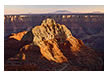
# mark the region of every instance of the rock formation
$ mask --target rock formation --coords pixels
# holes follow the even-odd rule
[[[50,68],[48,67],[47,66],[49,65],[53,66],[54,64],[49,63],[50,62],[56,63],[55,67],[59,65],[57,64],[61,64],[62,65],[64,63],[70,64],[70,70],[75,70],[74,67],[77,66],[76,70],[83,70],[85,66],[86,70],[101,70],[102,63],[103,63],[101,59],[96,53],[95,51],[85,46],[82,40],[77,39],[74,37],[72,35],[69,29],[64,25],[57,24],[53,19],[48,18],[45,20],[43,20],[42,24],[40,26],[36,26],[33,28],[28,32],[23,32],[26,33],[23,37],[24,38],[19,38],[17,39],[17,36],[19,33],[16,35],[17,34],[13,34],[16,36],[11,36],[8,38],[15,38],[18,40],[25,42],[26,42],[26,44],[22,44],[24,45],[20,48],[19,52],[16,57],[17,58],[23,61],[27,61],[29,62],[31,61],[38,64],[40,64],[40,63],[37,63],[40,61],[42,63],[42,62],[46,62],[47,61],[48,63],[43,66],[42,66],[43,64],[39,67],[44,67],[46,65],[46,70],[49,68],[50,71]],[[66,69],[67,70],[69,66],[67,66]],[[60,68],[62,69],[60,70],[65,70],[65,67],[64,69]],[[52,69],[53,70],[54,70],[53,67],[51,67]],[[78,68],[82,67],[81,68],[81,69]]]
[[[5,51],[4,52],[5,59],[9,59],[8,58],[13,56],[17,54],[19,51],[19,50],[25,43],[22,41],[21,40],[25,33],[26,35],[27,31],[23,31],[23,32],[16,33],[12,33],[8,38],[8,39],[4,41],[4,45],[5,43],[4,47]]]
[[[22,32],[16,33],[12,33],[9,37],[10,40],[12,38],[20,41],[22,38],[27,32],[28,31],[24,31]]]
[[[40,15],[34,14],[36,15],[28,14],[21,14],[19,15],[5,15],[4,18],[4,34],[5,38],[12,33],[18,33],[18,32],[26,30],[29,31],[33,26],[40,25],[40,24],[42,20],[47,18],[49,17],[54,19],[57,23],[62,24],[63,24],[69,28],[73,35],[75,37],[82,40],[83,42],[84,40],[84,44],[92,48],[97,51],[98,50],[103,52],[104,50],[104,14],[86,14],[82,15],[80,14],[76,15],[72,14],[48,14],[50,15],[46,14],[45,15],[41,14]]]

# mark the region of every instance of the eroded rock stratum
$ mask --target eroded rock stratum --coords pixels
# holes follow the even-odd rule
[[[48,18],[44,20],[43,20],[41,25],[33,27],[30,32],[21,32],[21,33],[25,33],[22,36],[22,38],[18,37],[20,36],[20,33],[17,36],[18,33],[11,36],[9,38],[18,40],[23,43],[22,48],[20,45],[19,51],[16,55],[15,59],[22,60],[22,61],[26,61],[30,62],[31,61],[37,64],[38,66],[38,67],[42,67],[40,70],[56,70],[56,68],[52,67],[47,67],[49,65],[53,66],[55,64],[50,64],[53,63],[63,65],[61,64],[65,63],[68,65],[64,68],[62,67],[59,69],[64,70],[101,70],[103,65],[103,61],[101,59],[96,53],[93,49],[86,47],[82,41],[83,40],[76,39],[76,38],[72,36],[72,34],[68,28],[64,25],[61,25],[55,22],[53,19]],[[38,65],[39,63],[38,63],[39,61],[44,63],[46,59],[47,63],[42,66]],[[10,58],[10,60],[14,60],[14,58]],[[60,65],[55,65],[55,67],[58,66]],[[47,68],[43,68],[45,65],[46,67]],[[35,69],[38,70],[39,70],[39,69]],[[42,63],[41,65],[43,65]],[[70,68],[69,66],[70,64]],[[45,59],[42,59],[43,58]]]

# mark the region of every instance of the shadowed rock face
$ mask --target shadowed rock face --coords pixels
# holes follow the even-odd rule
[[[31,34],[27,34],[26,36],[23,37],[25,38],[21,39],[27,41],[25,40],[32,36],[32,33],[34,38],[33,39],[34,44],[39,45],[37,46],[42,46],[41,43],[43,43],[44,40],[48,40],[52,39],[59,38],[59,39],[64,41],[66,38],[72,36],[71,32],[67,29],[65,25],[61,25],[56,23],[53,19],[49,19],[49,18],[45,20],[44,20],[41,25],[42,26],[36,26],[32,29],[31,33],[32,32]]]
[[[73,35],[75,37],[82,40],[83,42],[84,40],[85,45],[86,45],[92,48],[97,51],[101,51],[104,52],[104,14],[83,14],[85,15],[77,14],[79,15],[70,14],[72,15],[66,14],[67,15],[63,14],[56,14],[52,15],[54,14],[42,15],[26,15],[20,14],[22,15],[5,15],[4,18],[4,35],[6,39],[7,37],[10,33],[18,33],[18,32],[26,30],[29,31],[33,26],[40,25],[43,19],[45,19],[49,17],[49,18],[53,18],[56,22],[60,24],[64,24],[65,26],[69,28]]]
[[[28,43],[21,41],[22,37],[27,33],[27,31],[23,31],[23,32],[16,33],[12,33],[8,38],[8,39],[4,41],[4,51],[5,49],[4,54],[4,59],[6,60],[11,57],[15,56],[19,51],[20,48],[26,44]]]
[[[47,67],[43,70],[51,70],[49,67],[46,66],[51,65],[51,66],[55,65],[50,63],[52,62],[56,64],[55,67],[59,65],[57,64],[63,65],[61,64],[66,63],[68,65],[73,66],[71,67],[67,66],[66,68],[59,69],[62,70],[75,70],[75,68],[73,67],[77,66],[76,70],[80,70],[81,67],[83,71],[84,67],[88,70],[101,70],[102,62],[101,58],[98,57],[94,50],[90,49],[91,48],[86,47],[82,41],[73,37],[69,29],[64,25],[57,24],[53,19],[48,18],[44,20],[40,26],[35,26],[35,27],[31,29],[31,31],[25,33],[27,34],[23,35],[20,41],[26,42],[26,44],[23,44],[21,48],[20,46],[19,52],[16,57],[16,58],[20,60],[29,62],[30,64],[30,61],[36,63],[40,68],[41,71],[44,66]],[[9,37],[14,38],[16,38],[17,37],[11,36]],[[40,62],[46,62],[46,64],[42,63]],[[53,70],[55,70],[57,68],[53,69],[53,66],[52,69]],[[11,59],[9,60],[13,60],[15,59]],[[40,58],[43,57],[44,59]],[[18,38],[17,40],[19,40]],[[38,68],[37,70],[39,70]]]
[[[41,25],[42,26],[37,26],[32,29],[32,33],[30,34],[25,35],[23,39],[21,39],[26,41],[27,38],[27,41],[29,37],[30,39],[30,37],[33,33],[33,41],[34,45],[36,45],[40,47],[41,54],[46,58],[51,61],[54,61],[59,63],[66,62],[67,60],[67,59],[63,54],[61,50],[59,48],[59,44],[66,42],[66,41],[68,38],[71,39],[72,43],[73,43],[72,46],[73,48],[72,49],[76,51],[77,49],[78,51],[80,47],[78,47],[82,45],[78,42],[78,39],[74,38],[71,33],[67,28],[65,25],[61,25],[56,23],[53,19],[47,18],[49,19],[43,20],[43,21]],[[69,50],[68,51],[69,53]]]

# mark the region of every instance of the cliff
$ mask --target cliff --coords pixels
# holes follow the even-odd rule
[[[74,14],[46,14],[42,15],[44,14],[38,15],[39,14],[31,15],[27,15],[29,14],[25,15],[21,14],[22,15],[5,15],[4,18],[4,26],[5,24],[4,33],[6,39],[8,35],[12,33],[17,33],[25,30],[29,31],[33,26],[40,25],[42,20],[48,18],[53,18],[57,23],[62,24],[63,24],[72,32],[73,36],[84,41],[85,45],[86,45],[92,48],[97,51],[102,51],[103,53],[104,49],[104,14],[83,14],[85,15],[81,14],[76,15]]]
[[[31,61],[33,64],[34,62],[37,67],[40,67],[40,69],[35,69],[38,70],[101,70],[103,65],[103,61],[101,59],[96,53],[93,49],[91,49],[84,45],[84,42],[83,44],[82,40],[77,39],[74,37],[72,35],[70,31],[65,25],[61,25],[57,23],[56,23],[54,19],[46,18],[48,19],[43,20],[42,24],[40,26],[36,26],[29,31],[24,34],[21,39],[18,39],[20,38],[15,36],[19,34],[19,33],[13,35],[16,35],[14,36],[10,36],[11,39],[14,38],[12,39],[21,40],[18,42],[22,42],[22,48],[20,45],[19,51],[16,55],[15,57],[8,59],[12,61],[17,59],[18,60],[26,62],[23,64],[27,63],[31,64]],[[63,67],[59,67],[59,64],[60,66],[64,65]],[[49,66],[56,66],[54,67],[47,67]],[[20,33],[21,35],[24,32]],[[58,69],[55,68],[57,68],[58,66]],[[75,67],[76,65],[76,69]],[[45,63],[47,64],[44,64]]]

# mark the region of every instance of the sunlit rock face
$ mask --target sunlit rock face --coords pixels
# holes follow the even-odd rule
[[[19,50],[24,44],[23,40],[22,42],[21,40],[23,36],[27,33],[27,31],[23,31],[23,32],[16,33],[12,33],[8,38],[8,39],[4,41],[4,55],[5,57],[4,58],[5,60],[16,55],[19,51]]]
[[[26,31],[15,34],[9,37],[9,38],[19,40],[20,43],[21,41],[23,45],[20,45],[19,51],[16,56],[15,59],[19,59],[21,61],[27,61],[29,63],[33,62],[41,68],[41,71],[44,66],[47,67],[43,70],[52,70],[50,69],[55,70],[58,65],[57,64],[63,65],[63,63],[66,63],[66,65],[70,65],[64,68],[60,68],[60,70],[66,70],[66,68],[70,70],[75,70],[74,66],[78,67],[75,69],[78,70],[86,68],[86,70],[101,70],[102,65],[103,67],[103,62],[96,53],[95,51],[85,46],[82,40],[77,39],[74,37],[72,35],[69,29],[64,25],[63,25],[56,23],[54,19],[46,18],[48,19],[43,20],[40,26],[36,26],[29,31],[28,32]],[[53,67],[48,67],[48,65],[52,66],[55,65],[55,68]],[[22,37],[19,38],[19,37],[22,33],[23,34]],[[14,60],[14,58],[9,59],[12,60]],[[41,58],[42,56],[44,59],[44,60]],[[50,63],[53,62],[52,64]],[[26,41],[26,45],[25,43]],[[47,64],[44,64],[45,63]]]
[[[31,32],[33,33],[29,34],[26,34],[23,38],[22,40],[26,41],[26,39],[30,38],[31,35],[33,35],[33,44],[40,47],[40,51],[41,53],[47,60],[56,62],[57,63],[69,62],[70,61],[75,64],[77,63],[80,64],[84,63],[86,65],[90,65],[88,64],[93,65],[95,63],[99,65],[101,65],[97,63],[100,62],[102,62],[97,58],[98,59],[93,59],[93,57],[95,58],[97,57],[96,53],[92,50],[86,47],[81,40],[79,40],[72,36],[72,35],[69,29],[64,25],[57,24],[53,19],[48,18],[45,20],[43,20],[42,24],[39,26],[34,26],[36,27],[32,28]],[[85,60],[81,61],[83,60],[81,59],[87,59]],[[91,60],[88,60],[89,59]]]
[[[22,38],[27,32],[28,31],[24,31],[22,32],[16,33],[12,33],[9,37],[10,40],[12,38],[20,41]]]
[[[32,29],[33,35],[34,35],[34,39],[33,40],[34,44],[36,44],[40,46],[41,46],[41,44],[44,40],[48,40],[57,38],[63,41],[67,38],[72,36],[71,32],[67,29],[65,25],[61,25],[56,23],[53,19],[49,19],[49,18],[45,20],[44,20],[41,25],[42,26],[37,26]]]
[[[22,15],[5,15],[4,18],[4,26],[5,24],[4,33],[6,39],[8,35],[12,33],[17,33],[25,30],[27,31],[31,30],[32,27],[38,25],[40,25],[42,20],[48,18],[53,18],[57,23],[62,24],[63,24],[72,32],[73,36],[79,39],[83,40],[84,44],[92,48],[97,51],[102,51],[103,53],[104,49],[104,14],[86,14],[82,15],[80,14],[76,15],[72,14],[71,15],[67,14],[66,15],[64,14],[56,14],[52,15],[54,14],[45,15],[41,14],[43,15],[24,15],[20,14]]]

